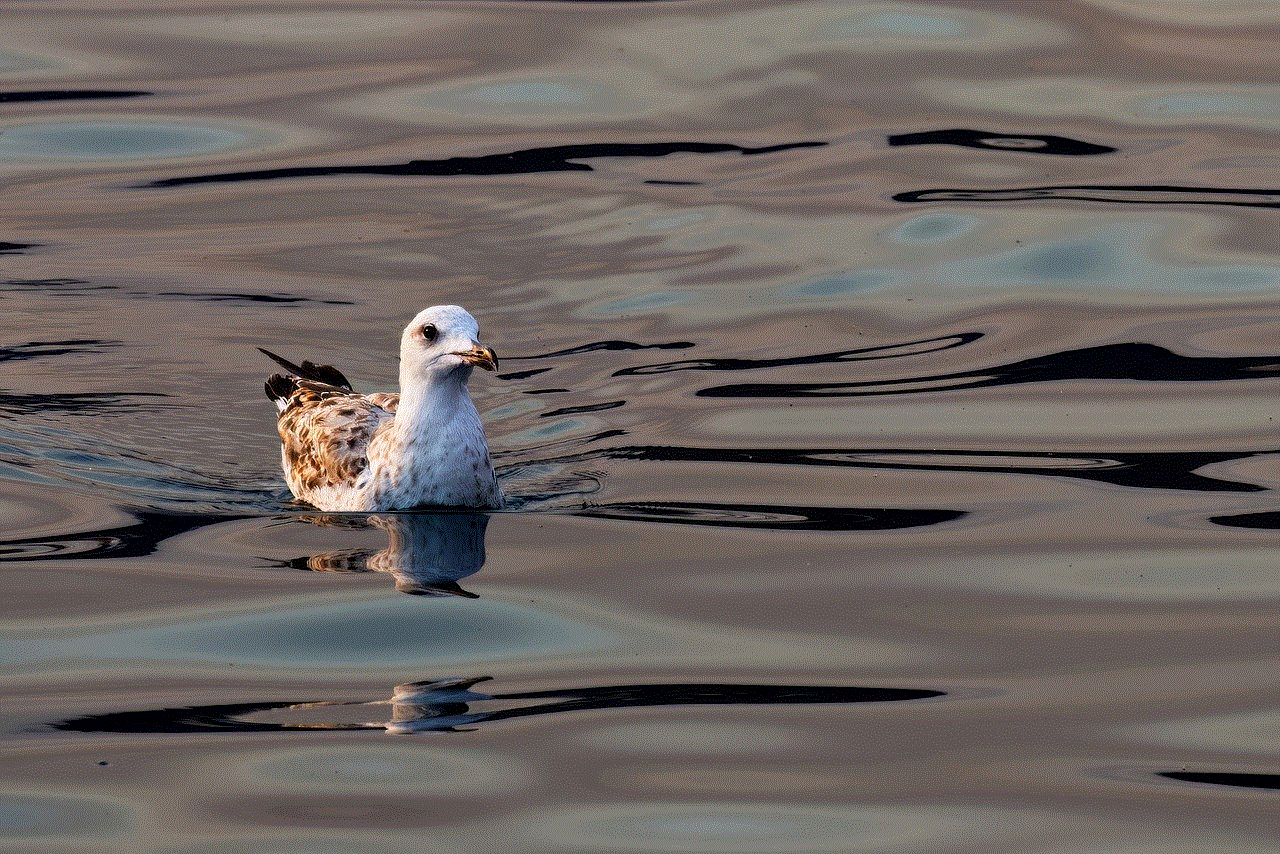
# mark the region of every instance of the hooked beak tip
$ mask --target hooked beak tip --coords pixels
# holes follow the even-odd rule
[[[473,342],[472,348],[458,354],[463,360],[472,365],[477,366],[489,371],[496,371],[499,363],[496,353],[492,348]]]

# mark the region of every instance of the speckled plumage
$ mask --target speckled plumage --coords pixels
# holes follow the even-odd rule
[[[475,364],[494,371],[498,363],[492,349],[477,343],[478,329],[473,317],[458,306],[438,306],[421,311],[402,333],[400,359],[400,393],[357,394],[337,369],[305,362],[297,366],[263,349],[290,374],[271,376],[266,383],[266,394],[279,408],[278,430],[282,443],[282,463],[287,483],[296,497],[326,511],[385,511],[427,506],[501,507],[502,503],[480,418],[468,394],[467,382]]]

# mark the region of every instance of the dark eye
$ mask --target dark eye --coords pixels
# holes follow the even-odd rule
[[[422,334],[426,341],[433,342],[437,337],[438,331],[435,325],[431,324],[426,324],[422,329]]]

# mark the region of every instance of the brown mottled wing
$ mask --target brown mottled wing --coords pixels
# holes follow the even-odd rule
[[[393,414],[397,411],[400,395],[396,393],[377,392],[366,396],[366,399],[372,403]]]
[[[372,399],[386,395],[366,397],[332,385],[312,380],[275,375],[268,382],[268,388],[278,392],[283,381],[293,385],[278,419],[278,431],[282,441],[286,478],[297,497],[305,499],[311,491],[328,487],[353,484],[367,465],[366,448],[379,426],[393,418],[392,413]]]

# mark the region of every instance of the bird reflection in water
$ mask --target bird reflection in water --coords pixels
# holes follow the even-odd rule
[[[54,729],[83,732],[152,733],[267,732],[315,730],[382,730],[391,734],[470,731],[490,722],[571,712],[682,706],[767,706],[872,703],[941,700],[948,692],[926,688],[839,685],[802,685],[705,682],[591,685],[511,692],[473,690],[479,683],[491,681],[489,676],[439,678],[395,685],[390,699],[370,700],[256,701],[199,706],[107,712],[50,723]]]
[[[476,599],[476,595],[463,589],[457,582],[479,571],[485,563],[485,535],[489,517],[483,513],[471,512],[380,513],[367,516],[336,515],[306,516],[304,520],[323,527],[358,528],[376,527],[387,531],[389,542],[385,549],[340,549],[285,561],[283,565],[314,571],[337,572],[382,572],[393,576],[397,591],[413,595],[450,595]]]

